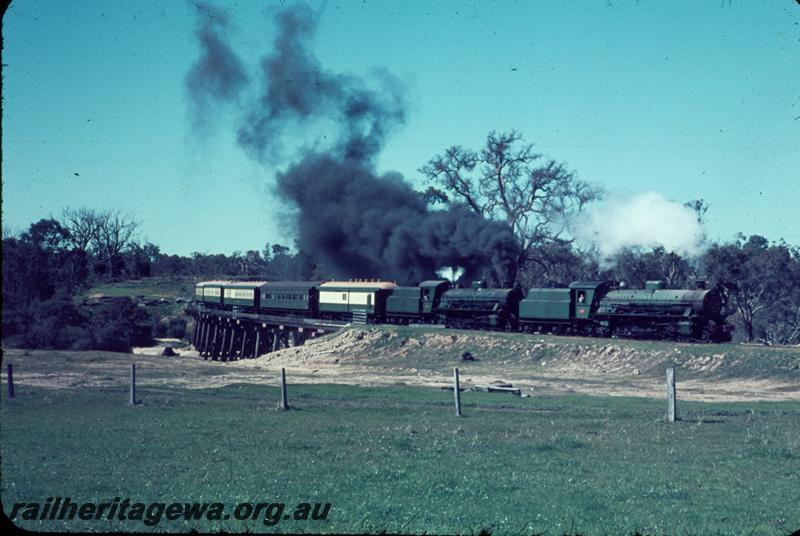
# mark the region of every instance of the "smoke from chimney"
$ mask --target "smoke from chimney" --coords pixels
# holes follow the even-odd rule
[[[339,277],[386,277],[409,283],[436,276],[436,270],[449,265],[463,268],[467,279],[480,276],[483,269],[491,268],[499,281],[513,280],[519,246],[508,225],[484,218],[457,204],[444,210],[430,210],[420,194],[398,173],[377,173],[374,162],[389,134],[405,122],[405,102],[402,84],[387,72],[380,73],[376,89],[358,76],[327,72],[308,48],[317,26],[316,15],[306,6],[300,5],[280,11],[275,18],[278,28],[273,50],[261,62],[263,90],[255,104],[244,112],[237,138],[239,145],[251,156],[266,165],[279,164],[284,157],[286,141],[298,129],[314,132],[319,123],[335,124],[331,143],[317,136],[284,171],[276,173],[276,192],[296,209],[295,227],[300,248],[325,262]],[[197,76],[188,76],[187,83],[202,88],[212,84]],[[196,66],[191,73],[203,73],[215,80],[219,75]],[[224,100],[224,95],[207,91],[203,93]],[[198,30],[202,48],[208,47]]]

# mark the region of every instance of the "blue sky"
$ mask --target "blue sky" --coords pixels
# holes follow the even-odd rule
[[[310,2],[321,13],[313,50],[327,70],[369,76],[377,67],[389,70],[405,83],[410,104],[407,124],[390,138],[379,162],[380,171],[397,170],[422,187],[417,169],[450,144],[479,147],[490,130],[518,129],[543,153],[565,163],[582,178],[621,194],[655,190],[679,202],[702,197],[710,204],[706,229],[711,239],[726,240],[741,232],[800,243],[800,6],[790,0],[769,2],[715,1],[702,2],[596,1],[401,2],[397,1]],[[134,210],[142,223],[140,235],[170,253],[221,252],[262,248],[265,242],[292,243],[285,205],[271,193],[273,171],[254,163],[235,145],[235,113],[221,110],[217,126],[201,138],[192,132],[183,78],[200,54],[193,33],[196,19],[193,7],[182,1],[14,1],[4,18],[3,225],[20,230],[42,217],[59,214],[64,206]],[[271,15],[281,2],[215,2],[229,13],[233,28],[232,43],[249,70],[255,72],[259,59],[270,50],[275,31]]]

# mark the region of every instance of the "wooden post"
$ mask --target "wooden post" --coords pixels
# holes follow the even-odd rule
[[[197,341],[194,346],[197,351],[200,352],[200,355],[203,355],[203,349],[205,348],[206,332],[206,321],[201,317],[199,320],[200,324],[197,335]]]
[[[460,396],[459,377],[459,372],[458,368],[454,368],[454,396],[456,412],[457,417],[462,417]]]
[[[206,359],[208,355],[208,349],[210,333],[210,329],[211,327],[208,319],[203,319],[203,335],[201,341],[201,355]]]
[[[259,356],[260,346],[260,328],[256,328],[256,336],[255,345],[252,358],[256,358]]]
[[[247,340],[247,329],[243,325],[242,329],[241,334],[242,332],[242,338],[241,347],[239,355],[239,359],[245,359],[245,352]]]
[[[220,329],[222,329],[222,339],[220,349],[220,356],[224,361],[225,355],[225,350],[227,338],[227,332],[228,330],[224,326]]]
[[[273,331],[273,335],[272,352],[276,351],[278,347],[278,336],[277,331]]]
[[[206,354],[206,350],[208,338],[208,325],[205,319],[202,319],[201,322],[200,339],[200,343],[198,347],[199,354],[205,358]]]
[[[215,329],[212,320],[206,317],[205,324],[206,322],[205,338],[203,347],[205,352],[203,354],[205,358],[210,357],[211,353],[211,347],[213,343],[212,336],[212,332]]]
[[[236,328],[235,326],[231,326],[231,334],[230,338],[228,351],[227,356],[228,354],[228,360],[233,360],[234,356],[234,350],[233,352],[235,337],[236,339]]]
[[[283,410],[289,410],[288,401],[286,383],[285,368],[281,368],[281,404],[280,408]]]
[[[216,343],[218,335],[218,324],[214,323],[212,339],[209,354],[213,361],[216,356]]]
[[[672,423],[677,420],[676,403],[675,373],[674,367],[671,367],[666,370],[667,394],[668,401],[666,421]]]
[[[13,367],[12,363],[7,363],[7,378],[8,386],[7,384],[8,394],[8,398],[12,400],[15,396],[14,386],[13,379]]]
[[[135,363],[132,363],[130,373],[130,388],[129,405],[134,406],[136,405],[136,367]]]

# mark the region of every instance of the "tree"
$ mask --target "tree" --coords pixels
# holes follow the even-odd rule
[[[770,245],[767,239],[758,235],[753,235],[746,239],[740,234],[734,243],[722,245],[714,244],[704,256],[703,263],[709,276],[718,281],[733,283],[731,290],[734,306],[745,329],[747,340],[752,342],[756,337],[755,322],[767,308],[774,308],[796,290],[798,284],[796,280],[792,280],[793,269],[791,252],[785,244]]]
[[[41,249],[48,254],[56,254],[66,252],[70,239],[70,232],[55,219],[50,218],[40,220],[34,223],[30,226],[29,230],[22,234],[21,239]]]
[[[779,297],[764,310],[760,324],[765,342],[769,343],[790,344],[800,344],[800,247],[789,248],[791,255],[788,270],[783,274],[784,288],[778,293]],[[780,243],[778,247],[789,247]]]
[[[475,212],[489,219],[506,221],[512,229],[520,244],[522,253],[519,262],[521,266],[535,254],[535,248],[549,242],[572,243],[567,234],[567,225],[574,216],[583,211],[586,205],[600,196],[600,191],[587,182],[580,180],[563,165],[534,152],[532,144],[525,143],[521,134],[513,131],[500,134],[493,131],[488,135],[485,147],[479,151],[453,146],[433,158],[419,170],[434,187],[428,189],[425,194],[427,200],[442,202],[452,195],[454,201],[463,203]]]
[[[676,253],[666,251],[664,247],[659,246],[650,251],[644,252],[637,249],[626,248],[616,256],[616,265],[603,277],[617,281],[625,282],[628,287],[635,288],[643,288],[647,280],[660,280],[664,282],[666,288],[686,288],[696,275],[696,271],[688,261]]]
[[[705,222],[705,215],[709,208],[708,202],[707,204],[702,198],[700,199],[691,200],[683,204],[685,207],[689,208],[695,212],[697,220],[701,224]]]
[[[74,279],[71,252],[69,248],[70,233],[56,220],[49,218],[37,221],[17,238],[10,237],[3,239],[2,255],[3,259],[2,267],[3,281],[2,290],[3,328],[3,337],[24,331],[30,323],[38,304],[51,299],[56,292],[71,293],[78,282]]]
[[[266,264],[261,256],[261,253],[257,250],[248,250],[240,260],[242,264],[242,273],[246,275],[262,275],[266,270]]]
[[[582,255],[572,244],[562,241],[551,241],[533,247],[529,256],[529,260],[523,269],[518,273],[517,280],[524,288],[545,287],[564,287],[577,280],[586,279],[592,279],[597,267],[591,255]]]
[[[139,225],[132,213],[124,213],[116,209],[103,211],[99,214],[96,243],[96,252],[100,261],[104,264],[113,277],[119,276],[124,265],[122,254],[126,247],[131,243]]]
[[[70,241],[74,249],[80,252],[85,253],[89,251],[90,247],[96,243],[102,218],[102,214],[92,209],[83,207],[78,209],[65,208],[62,212],[62,225],[70,232]]]

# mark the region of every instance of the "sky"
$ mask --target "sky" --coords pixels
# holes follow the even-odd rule
[[[426,186],[417,169],[451,145],[479,148],[490,131],[517,130],[540,151],[616,197],[654,191],[678,202],[701,198],[707,202],[706,233],[713,240],[730,241],[739,232],[800,244],[800,5],[792,1],[757,2],[730,0],[699,2],[615,1],[327,1],[308,2],[320,15],[313,50],[326,70],[369,78],[382,68],[402,80],[410,104],[406,124],[389,138],[377,164],[380,171],[398,171],[421,190]],[[141,222],[139,240],[156,243],[164,253],[227,253],[263,248],[265,243],[293,243],[290,207],[273,192],[275,168],[266,168],[248,158],[235,141],[236,110],[219,110],[216,122],[199,134],[192,121],[184,78],[201,54],[194,33],[198,21],[193,5],[180,1],[16,0],[3,17],[2,226],[20,232],[42,217],[59,216],[64,207],[132,210]],[[261,57],[270,52],[276,29],[273,16],[286,2],[211,2],[229,14],[232,45],[254,77]]]

